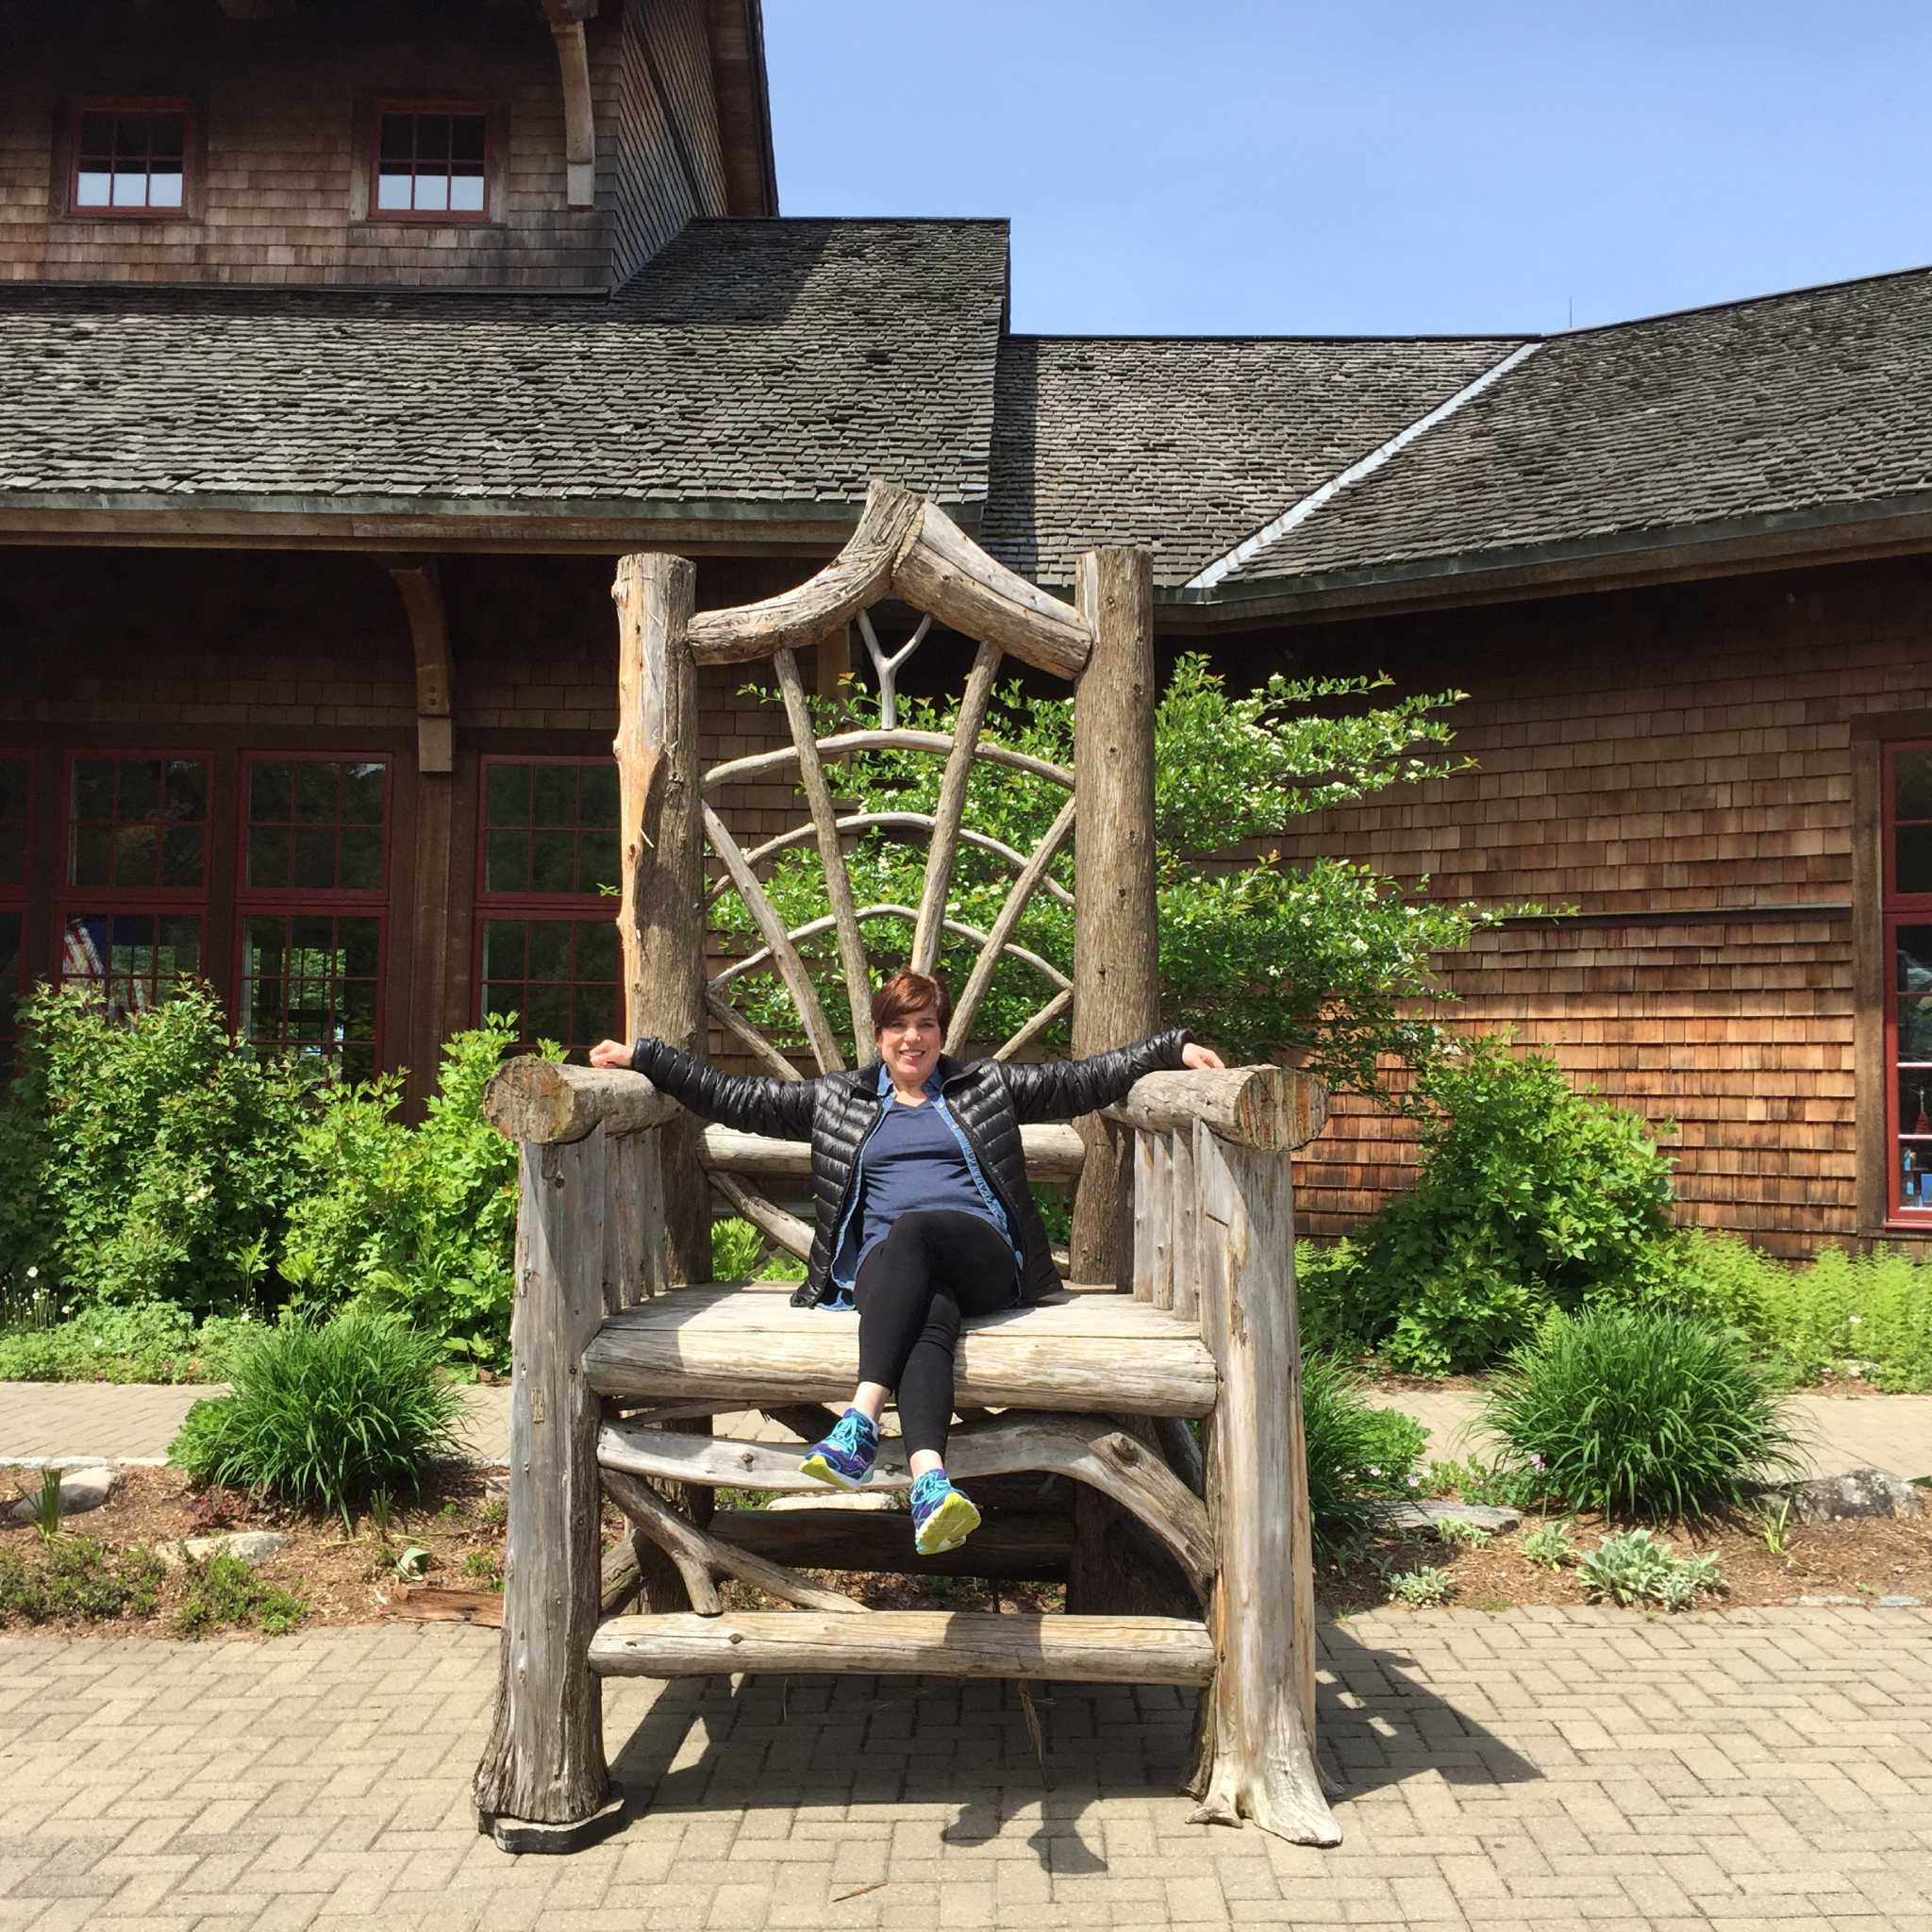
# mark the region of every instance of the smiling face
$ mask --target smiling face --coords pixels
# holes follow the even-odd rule
[[[933,1071],[941,1053],[942,1033],[937,1008],[929,1006],[913,1010],[881,1027],[875,1037],[882,1059],[895,1084],[908,1090],[922,1087]]]

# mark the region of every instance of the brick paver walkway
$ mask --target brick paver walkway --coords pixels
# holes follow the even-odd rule
[[[206,1387],[0,1383],[0,1459],[35,1457],[160,1458],[192,1402],[211,1391]],[[1874,1396],[1861,1398],[1800,1396],[1795,1401],[1814,1472],[1833,1473],[1871,1465],[1906,1476],[1932,1475],[1932,1396]],[[1429,1454],[1442,1457],[1480,1452],[1485,1445],[1473,1428],[1477,1398],[1462,1392],[1403,1391],[1375,1394],[1374,1400],[1412,1414],[1430,1433]],[[466,1441],[472,1453],[490,1462],[508,1460],[508,1389],[499,1386],[466,1391]],[[741,1437],[765,1432],[775,1440],[785,1435],[753,1416],[719,1419],[720,1432]]]
[[[58,1932],[180,1928],[608,1932],[794,1927],[1144,1927],[1339,1924],[1451,1927],[1823,1925],[1922,1932],[1932,1926],[1932,1612],[1789,1609],[1657,1621],[1604,1610],[1376,1613],[1324,1629],[1324,1743],[1347,1778],[1340,1851],[1306,1851],[1259,1834],[1192,1826],[1171,1785],[1187,1735],[1188,1700],[1174,1691],[1042,1688],[1051,1789],[1044,1790],[1015,1694],[1000,1686],[863,1679],[608,1686],[606,1737],[632,1809],[613,1838],[569,1859],[507,1858],[475,1832],[467,1792],[495,1677],[495,1638],[462,1626],[388,1625],[306,1633],[274,1642],[0,1640],[0,1927]]]

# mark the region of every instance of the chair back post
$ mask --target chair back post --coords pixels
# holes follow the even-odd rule
[[[1153,776],[1155,675],[1151,556],[1145,548],[1111,547],[1083,553],[1076,564],[1076,607],[1093,633],[1092,650],[1076,682],[1074,699],[1075,906],[1072,1047],[1075,1058],[1099,1053],[1149,1036],[1159,1022]],[[1088,1150],[1075,1197],[1070,1249],[1073,1279],[1090,1283],[1120,1280],[1128,1257],[1120,1227],[1131,1195],[1131,1149],[1126,1137],[1094,1115],[1079,1124]]]

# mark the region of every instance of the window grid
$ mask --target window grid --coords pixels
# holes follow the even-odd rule
[[[27,989],[25,932],[27,905],[27,855],[31,849],[32,762],[27,752],[0,748],[0,1081],[10,1075],[18,1036],[18,1007]]]
[[[209,864],[211,758],[202,751],[117,748],[71,752],[64,762],[62,794],[61,882],[55,900],[57,981],[98,985],[110,1014],[144,1010],[165,999],[174,985],[202,972]]]
[[[92,99],[75,103],[73,124],[69,198],[70,211],[92,217],[151,219],[182,217],[186,208],[190,108],[185,100],[155,99],[108,100]]]
[[[376,104],[369,186],[369,213],[372,220],[484,223],[490,220],[488,176],[490,140],[489,114],[483,103],[388,101]]]
[[[368,1078],[381,1066],[392,762],[386,755],[323,753],[246,753],[242,759],[237,866],[235,1002],[238,1032],[262,1050],[299,1052],[334,1060],[348,1078]]]
[[[473,972],[479,1017],[515,1011],[521,1044],[554,1038],[578,1056],[621,1029],[621,952],[615,924],[616,902],[597,889],[619,882],[618,775],[609,758],[491,758],[483,759],[478,818]]]
[[[1887,974],[1885,1003],[1886,1110],[1890,1150],[1887,1189],[1888,1220],[1918,1226],[1932,1219],[1932,740],[1887,745],[1882,764],[1883,951]]]

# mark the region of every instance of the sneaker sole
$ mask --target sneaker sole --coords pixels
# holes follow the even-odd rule
[[[967,1497],[957,1491],[947,1496],[921,1526],[915,1537],[915,1549],[922,1557],[941,1554],[958,1547],[981,1524],[981,1514]]]
[[[854,1491],[862,1489],[872,1481],[874,1473],[870,1468],[858,1479],[848,1476],[839,1471],[822,1456],[813,1453],[803,1459],[799,1466],[799,1473],[808,1477],[841,1491]]]

